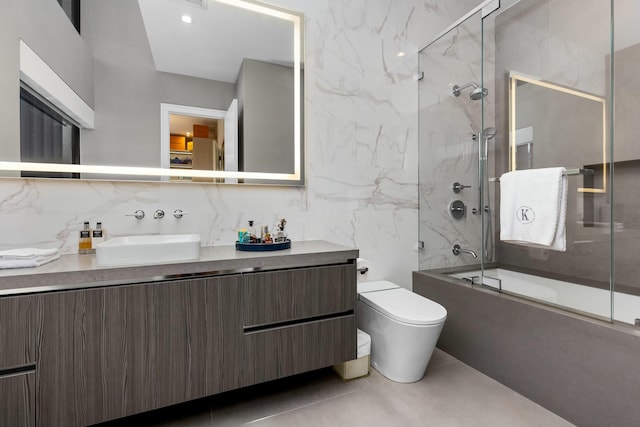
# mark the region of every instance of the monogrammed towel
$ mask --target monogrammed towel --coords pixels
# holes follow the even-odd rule
[[[532,169],[509,172],[502,175],[500,179],[500,239],[509,243],[547,248],[558,251],[566,251],[566,229],[567,179],[564,173],[566,168],[560,167],[554,168]]]

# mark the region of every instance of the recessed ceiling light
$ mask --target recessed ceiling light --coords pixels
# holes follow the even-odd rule
[[[405,56],[405,52],[400,51],[400,52],[397,53],[397,57],[401,57]]]
[[[192,23],[192,19],[191,16],[187,15],[182,15],[181,20],[185,23],[190,24]]]

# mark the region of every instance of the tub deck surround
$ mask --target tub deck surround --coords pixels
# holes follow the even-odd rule
[[[157,264],[102,267],[97,265],[95,254],[76,254],[62,255],[57,261],[34,268],[12,269],[0,270],[0,296],[4,296],[114,285],[169,278],[173,276],[205,274],[223,274],[227,273],[334,264],[358,258],[358,250],[325,241],[316,240],[312,241],[294,241],[290,249],[271,252],[247,252],[237,251],[233,245],[201,247],[200,260]]]
[[[616,322],[612,324],[525,299],[470,284],[448,274],[474,270],[474,268],[445,268],[436,270],[413,272],[413,288],[415,292],[447,307],[448,316],[437,346],[460,360],[573,423],[580,426],[637,425],[640,415],[637,398],[640,393],[640,371],[636,368],[640,345],[640,330],[632,326]]]

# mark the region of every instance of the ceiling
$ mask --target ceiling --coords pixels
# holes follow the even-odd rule
[[[232,83],[236,82],[242,59],[246,58],[293,66],[293,25],[290,21],[260,14],[256,12],[220,3],[215,0],[203,0],[205,7],[198,6],[194,0],[138,0],[139,5],[155,65],[158,71],[180,74]],[[189,15],[193,19],[191,24],[182,23],[182,15]]]

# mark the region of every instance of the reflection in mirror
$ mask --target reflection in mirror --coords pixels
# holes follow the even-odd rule
[[[511,71],[509,78],[510,111],[509,115],[510,129],[510,170],[562,166],[568,169],[580,168],[595,169],[597,175],[584,177],[584,185],[577,190],[583,193],[602,193],[606,191],[607,131],[605,98],[582,91],[552,83]],[[576,150],[576,141],[580,148]]]
[[[112,179],[176,180],[182,181],[304,184],[302,128],[302,15],[249,0],[83,0],[80,36],[57,3],[46,0],[10,3],[0,19],[0,48],[8,58],[0,66],[0,119],[8,137],[2,144],[0,167],[4,175],[15,176],[23,171],[36,171],[38,175]],[[25,157],[21,163],[19,141],[21,137],[19,89],[21,84],[46,100],[63,119],[79,128],[79,154],[63,163],[57,158]],[[177,105],[192,108],[228,112],[235,98],[235,126],[225,125],[207,137],[211,142],[211,161],[196,165],[192,156],[191,168],[178,168],[169,143],[171,130],[165,127],[161,105]],[[23,57],[18,40],[59,80],[31,72]],[[180,21],[185,14],[191,17],[190,25]],[[228,131],[236,138],[233,146],[229,145]],[[77,98],[69,100],[64,93],[70,93]],[[13,79],[20,69],[20,81]],[[187,161],[185,152],[180,161]]]
[[[185,176],[172,176],[171,180],[179,181],[208,182],[232,182],[231,179],[192,177],[187,174],[189,170],[216,171],[238,171],[237,158],[238,145],[237,130],[237,100],[234,99],[226,111],[167,104],[161,104],[162,136],[161,150],[162,168],[182,169]]]

